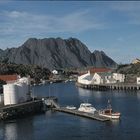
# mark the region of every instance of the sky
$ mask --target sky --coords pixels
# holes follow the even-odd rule
[[[72,37],[77,38],[83,42],[89,49],[92,53],[95,50],[103,51],[115,61],[118,63],[129,63],[136,58],[140,58],[140,2],[138,1],[133,2],[133,1],[95,1],[35,1],[37,0],[31,1],[6,1],[2,0],[4,1],[0,1],[0,48],[3,49],[14,47],[18,47],[24,43],[28,38],[39,38],[60,37],[66,39]]]

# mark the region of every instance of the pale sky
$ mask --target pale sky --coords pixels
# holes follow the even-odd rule
[[[91,1],[47,1],[0,1],[0,48],[4,49],[12,47],[17,47],[21,45],[29,38],[35,37],[40,38],[59,37],[66,38],[73,37],[77,38],[83,42],[92,51],[97,50],[101,50],[103,51],[118,63],[127,63],[131,62],[135,58],[140,58],[140,2],[126,1],[123,2],[119,1],[110,2],[104,1],[97,2]]]

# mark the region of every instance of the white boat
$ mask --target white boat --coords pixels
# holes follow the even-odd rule
[[[77,108],[74,106],[66,106],[66,108],[71,110],[75,110]]]
[[[102,116],[112,119],[119,119],[121,115],[121,113],[119,112],[114,112],[111,105],[110,100],[108,100],[108,104],[107,108],[99,111],[99,115]]]
[[[65,80],[65,83],[69,82],[67,81],[69,80]]]
[[[78,111],[86,112],[89,113],[93,113],[94,114],[96,110],[92,105],[93,104],[87,103],[81,103],[79,109],[78,107]]]

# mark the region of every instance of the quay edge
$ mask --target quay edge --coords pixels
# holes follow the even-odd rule
[[[132,90],[137,91],[135,90],[140,90],[140,85],[138,84],[126,83],[122,83],[108,84],[88,84],[90,85],[83,84],[76,82],[76,86],[87,89],[100,90],[102,91],[107,90]]]

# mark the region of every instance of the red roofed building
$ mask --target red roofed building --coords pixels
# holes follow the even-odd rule
[[[13,82],[19,79],[19,75],[15,74],[13,75],[0,75],[0,80],[2,80],[6,82],[6,83]]]
[[[111,72],[112,70],[113,69],[105,68],[92,68],[88,71],[90,71],[90,73],[100,73]]]

